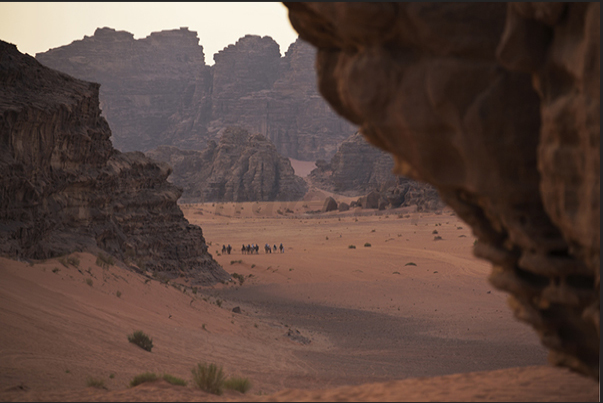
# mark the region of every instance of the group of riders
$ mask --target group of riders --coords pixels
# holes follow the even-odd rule
[[[259,245],[255,244],[250,244],[244,245],[243,243],[241,250],[242,254],[259,254]],[[275,254],[279,249],[280,253],[284,253],[284,248],[282,242],[278,249],[275,243],[272,248],[267,242],[264,247],[266,254],[274,252]],[[222,250],[222,254],[231,254],[232,248],[230,244],[228,245],[223,245]]]

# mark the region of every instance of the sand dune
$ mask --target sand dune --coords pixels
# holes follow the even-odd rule
[[[74,253],[80,263],[63,265],[58,259],[29,263],[0,258],[0,401],[214,401],[223,400],[290,401],[598,401],[598,383],[568,371],[547,366],[546,353],[532,330],[514,319],[506,305],[506,296],[488,285],[489,264],[470,255],[474,239],[468,227],[447,209],[440,215],[416,213],[410,208],[394,211],[303,214],[322,207],[322,200],[281,203],[214,203],[181,206],[188,220],[202,226],[212,254],[228,272],[243,275],[244,281],[193,290],[183,278],[167,283],[149,273],[138,274],[116,264],[103,270],[90,253]],[[190,380],[192,367],[202,361],[222,364],[227,374],[249,377],[254,387],[245,395],[230,390],[218,397],[193,388],[172,386],[163,381],[127,388],[130,379],[141,372],[167,373]],[[240,249],[242,243],[277,244],[284,243],[285,253],[242,255]],[[128,342],[127,335],[139,329],[153,337],[154,346],[150,353]],[[107,390],[85,387],[88,376],[104,380]],[[223,244],[233,245],[232,255],[221,255]],[[242,313],[231,312],[238,305]]]

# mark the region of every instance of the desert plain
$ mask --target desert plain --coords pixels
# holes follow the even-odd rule
[[[599,385],[596,381],[547,364],[546,352],[534,330],[514,318],[503,294],[487,283],[490,264],[471,255],[475,239],[470,230],[448,207],[439,212],[416,212],[416,206],[381,211],[354,209],[344,212],[317,213],[328,193],[313,188],[302,202],[209,203],[180,205],[188,221],[202,227],[211,254],[230,274],[236,273],[231,283],[195,288],[183,277],[169,280],[148,272],[129,270],[122,262],[100,268],[93,253],[76,252],[64,258],[41,261],[15,261],[0,257],[0,401],[522,401],[599,401]],[[190,371],[199,361],[221,365],[226,374],[249,378],[253,387],[245,394],[229,390],[219,397],[194,388]],[[163,380],[128,388],[131,378],[146,371],[177,376],[189,381],[186,387],[170,385]],[[154,347],[150,353],[127,341],[127,335],[140,329],[153,338]],[[242,254],[242,244],[259,244],[259,254]],[[284,252],[265,253],[264,244],[283,245]],[[89,378],[103,380],[104,388],[86,387]],[[231,244],[232,253],[222,253],[222,246]],[[339,202],[355,199],[336,196]]]

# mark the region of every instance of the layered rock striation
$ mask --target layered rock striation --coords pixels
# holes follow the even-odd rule
[[[280,56],[279,46],[272,38],[248,35],[214,55],[215,65],[206,65],[203,51],[195,32],[185,29],[155,32],[146,38],[136,40],[130,33],[109,28],[98,28],[93,35],[61,47],[37,54],[36,58],[43,64],[78,78],[101,83],[100,99],[103,112],[112,128],[115,147],[123,151],[148,151],[160,145],[170,145],[185,149],[202,150],[211,139],[217,141],[219,131],[227,126],[240,126],[254,133],[261,133],[275,144],[278,152],[285,156],[303,160],[329,158],[335,153],[337,146],[354,129],[353,125],[336,115],[318,93],[314,68],[314,48],[299,39],[290,46],[284,57]]]
[[[204,151],[184,150],[169,146],[161,146],[146,153],[150,158],[167,163],[174,168],[169,180],[183,189],[182,202],[217,202],[274,201],[286,201],[301,200],[309,188],[302,178],[295,176],[290,160],[278,154],[274,145],[261,134],[251,134],[246,130],[235,127],[229,127],[221,131],[219,143],[212,141]]]
[[[393,154],[397,173],[433,184],[447,203],[471,226],[478,239],[474,253],[493,262],[490,283],[511,294],[509,302],[517,317],[533,326],[550,352],[549,360],[597,378],[599,373],[600,201],[600,3],[286,3],[293,28],[318,49],[316,60],[320,92],[338,113],[361,127],[361,132],[373,144]]]
[[[75,79],[65,74],[47,68],[30,56],[19,53],[14,45],[0,41],[0,239],[0,254],[11,257],[43,259],[77,251],[105,251],[140,268],[162,272],[169,276],[188,274],[198,284],[212,284],[230,277],[208,253],[201,228],[188,223],[176,203],[181,194],[180,190],[165,180],[172,171],[166,164],[153,161],[140,152],[122,153],[113,148],[110,139],[111,131],[99,108],[99,85]]]

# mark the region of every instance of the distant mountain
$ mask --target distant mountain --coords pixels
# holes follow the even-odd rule
[[[98,28],[93,35],[35,56],[43,64],[78,78],[100,83],[101,108],[112,129],[114,146],[123,151],[137,150],[147,151],[162,145],[171,145],[183,149],[202,150],[210,140],[217,140],[219,131],[227,126],[240,126],[254,133],[260,133],[273,142],[279,154],[301,160],[329,159],[335,152],[339,143],[355,130],[354,126],[335,114],[318,93],[314,65],[315,49],[299,39],[290,46],[284,57],[280,56],[279,45],[271,38],[248,35],[214,55],[215,65],[205,65],[205,56],[196,33],[186,28],[157,32],[138,40],[130,33],[109,28]]]
[[[231,127],[221,130],[219,144],[211,140],[204,151],[182,150],[172,146],[161,146],[145,154],[155,160],[166,162],[174,168],[169,180],[183,189],[182,202],[231,201],[235,202],[254,201],[284,201],[301,200],[309,188],[302,178],[296,176],[288,158],[283,157],[278,154],[274,145],[261,134],[251,134],[242,128]]]

